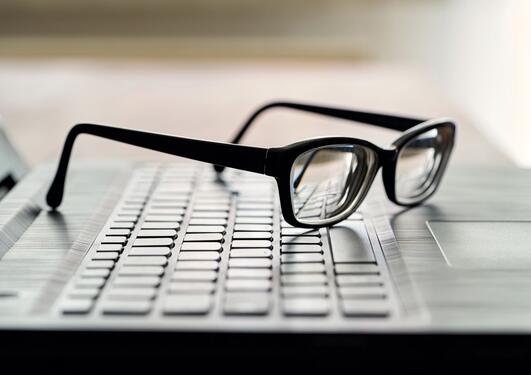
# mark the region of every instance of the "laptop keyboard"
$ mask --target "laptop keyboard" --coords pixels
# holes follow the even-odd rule
[[[378,263],[362,219],[349,221],[349,227],[336,227],[329,232],[325,229],[313,230],[293,227],[282,220],[274,179],[258,175],[229,170],[224,175],[223,182],[218,181],[214,172],[208,166],[167,164],[144,166],[136,170],[114,211],[59,300],[58,311],[64,315],[89,316],[129,315],[170,317],[185,316],[265,316],[277,314],[287,317],[326,317],[336,313],[346,319],[360,318],[388,319],[397,313],[392,290],[384,265]]]

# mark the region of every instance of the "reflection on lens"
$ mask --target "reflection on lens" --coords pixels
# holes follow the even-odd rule
[[[450,150],[449,140],[451,135],[447,133],[452,130],[445,128],[437,128],[428,131],[417,136],[408,142],[401,150],[398,157],[396,171],[395,190],[398,201],[408,204],[418,202],[433,192],[436,187],[438,174],[440,171],[442,162]]]
[[[355,210],[365,195],[374,177],[377,165],[376,154],[367,147],[355,145],[334,145],[310,150],[300,155],[296,160],[292,168],[291,178],[292,198],[293,209],[296,217],[301,223],[310,224],[324,224],[349,215]]]

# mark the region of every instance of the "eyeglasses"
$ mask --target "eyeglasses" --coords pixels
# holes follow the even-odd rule
[[[268,175],[276,179],[284,219],[291,225],[308,228],[330,226],[343,220],[355,212],[365,198],[380,167],[387,196],[394,203],[403,206],[418,205],[433,195],[440,183],[454,145],[456,125],[448,119],[424,120],[320,106],[285,102],[274,102],[260,108],[251,115],[231,143],[215,142],[93,124],[78,124],[71,129],[65,142],[56,174],[46,197],[48,205],[55,209],[61,204],[68,164],[75,139],[79,134],[89,134],[182,157],[213,164],[217,172],[221,174],[226,167]],[[308,139],[279,148],[265,148],[245,146],[238,144],[255,119],[264,112],[274,108],[284,108],[368,124],[403,132],[386,150],[364,140],[346,137],[327,137]]]

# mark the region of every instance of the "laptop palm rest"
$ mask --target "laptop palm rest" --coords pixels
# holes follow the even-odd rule
[[[531,221],[428,221],[427,224],[441,251],[448,265],[455,268],[505,270],[531,269]]]

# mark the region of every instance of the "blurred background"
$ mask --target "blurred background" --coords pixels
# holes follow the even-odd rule
[[[531,2],[526,0],[115,0],[1,0],[0,5],[0,114],[15,143],[31,164],[56,157],[68,128],[76,122],[94,121],[197,137],[228,140],[253,107],[271,99],[290,99],[417,116],[453,116],[463,125],[458,152],[460,162],[495,162],[531,166]],[[338,134],[370,137],[384,143],[395,135],[341,123],[323,127],[325,119],[279,113],[263,119],[270,123],[256,128],[248,138],[249,144],[282,144],[307,136]],[[101,146],[85,140],[78,156],[111,155],[132,156],[135,151],[119,146]]]

